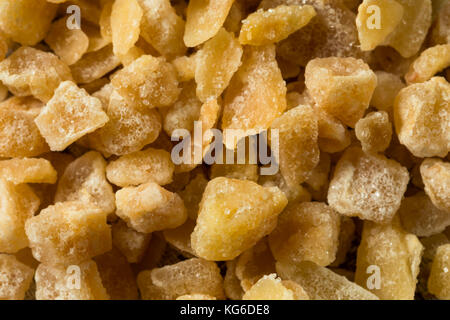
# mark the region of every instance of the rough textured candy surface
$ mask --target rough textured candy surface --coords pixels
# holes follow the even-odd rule
[[[390,221],[399,207],[402,198],[407,186],[409,179],[409,175],[407,170],[394,160],[390,160],[381,155],[366,155],[359,147],[352,147],[347,149],[337,164],[328,192],[328,201],[331,206],[340,213],[349,216],[357,216],[365,220],[369,220],[381,223],[386,223]]]
[[[0,254],[0,300],[24,300],[26,292],[30,286],[33,278],[34,270],[26,265],[22,263],[12,255],[4,254]]]
[[[412,83],[423,82],[429,80],[432,76],[450,66],[450,44],[446,44],[442,45],[439,45],[429,48],[422,52],[420,56],[412,63],[408,72],[405,76],[405,78],[408,83]]]
[[[363,118],[359,120],[356,124],[355,129],[356,136],[361,143],[364,152],[382,152],[387,149],[391,141],[392,133],[392,126],[389,120],[389,116],[386,112],[383,111],[379,112],[372,112],[368,114]]]
[[[0,177],[15,184],[28,183],[47,183],[54,184],[57,179],[57,173],[50,162],[46,159],[26,158],[21,158],[23,159],[15,158],[17,159],[5,160],[0,161]]]
[[[58,203],[43,210],[39,215],[27,220],[25,224],[25,229],[34,257],[41,262],[49,265],[60,264],[75,264],[111,250],[111,231],[106,222],[106,213],[95,206],[79,202],[66,202],[62,203]]]
[[[137,0],[119,0],[114,2],[111,14],[111,23],[112,41],[114,49],[114,53],[118,55],[124,55],[132,48],[139,38],[141,20],[143,15],[143,11],[140,6]]]
[[[205,190],[200,206],[197,224],[191,237],[191,244],[196,255],[208,260],[232,260],[241,253],[251,247],[264,236],[268,234],[275,228],[277,217],[287,204],[287,200],[283,193],[276,187],[268,188],[262,187],[251,181],[237,180],[219,177],[210,181]]]
[[[243,295],[243,300],[294,300],[294,293],[289,289],[284,286],[280,278],[276,278],[276,274],[272,274],[264,276]]]
[[[53,151],[61,151],[74,142],[83,136],[105,125],[109,119],[103,110],[99,99],[89,96],[85,90],[78,88],[73,82],[65,81],[57,88],[53,97],[43,109],[40,114],[35,120],[39,130]]]
[[[450,162],[444,162],[439,159],[427,159],[422,162],[420,167],[420,171],[422,180],[425,186],[425,191],[430,198],[434,205],[438,208],[445,211],[450,212]]]
[[[450,265],[450,243],[439,247],[434,258],[428,282],[428,290],[438,298],[444,300],[450,300],[450,271],[449,273]]]

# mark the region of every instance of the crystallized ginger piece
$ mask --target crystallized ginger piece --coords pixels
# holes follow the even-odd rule
[[[285,39],[291,34],[308,24],[309,22],[316,14],[314,7],[307,5],[302,6],[294,5],[287,6],[285,5],[280,5],[275,8],[265,11],[261,9],[249,15],[246,19],[242,21],[242,27],[240,31],[239,40],[242,44],[253,45],[265,45],[278,42]]]
[[[406,146],[411,153],[417,157],[432,157],[434,156],[445,157],[450,150],[450,85],[444,78],[438,77],[434,77],[427,82],[411,85],[401,90],[395,99],[394,112],[395,127],[400,143]]]
[[[0,80],[15,96],[27,96],[31,95],[44,102],[49,101],[52,97],[55,90],[60,84],[63,81],[72,79],[71,72],[67,65],[52,53],[45,52],[29,47],[21,47],[0,63]]]
[[[78,88],[73,82],[65,81],[57,88],[53,97],[42,110],[40,115],[34,120],[42,135],[46,140],[52,151],[61,151],[83,136],[103,126],[108,122],[109,118],[102,109],[101,102],[96,98],[92,97],[83,89]]]
[[[143,15],[143,11],[140,6],[137,0],[116,0],[113,5],[111,13],[111,23],[112,41],[114,49],[114,53],[117,55],[124,55],[131,49],[138,40],[140,32],[140,26]]]
[[[420,167],[420,172],[422,180],[425,186],[425,191],[435,206],[440,209],[446,211],[450,213],[450,162],[444,162],[439,159],[425,159],[422,163]]]
[[[187,217],[187,213],[182,200],[176,193],[171,193],[152,181],[137,187],[127,187],[120,190],[116,193],[116,203],[117,209],[116,214],[124,220],[131,227],[137,231],[143,233],[150,233],[156,231],[178,227],[186,221]]]
[[[183,56],[175,58],[171,63],[172,63],[176,70],[178,75],[178,80],[181,82],[186,82],[191,80],[194,79],[195,75],[196,65],[196,55],[192,55],[190,56]]]
[[[49,265],[60,264],[76,264],[111,250],[111,232],[110,228],[107,224],[107,214],[97,207],[91,204],[79,202],[64,202],[58,203],[41,211],[39,215],[27,220],[25,224],[25,229],[34,257],[41,262]]]
[[[435,295],[438,299],[445,300],[450,300],[450,244],[446,244],[439,247],[436,252],[431,269],[430,276],[428,280],[428,288],[429,292]]]
[[[378,112],[372,112],[368,114],[363,118],[362,118],[356,123],[355,130],[356,136],[361,143],[364,152],[372,153],[383,152],[389,147],[392,135],[392,126],[389,120],[389,115],[383,111]]]
[[[128,226],[122,219],[112,225],[112,238],[113,244],[126,258],[129,263],[139,263],[142,259],[148,248],[152,235],[138,232]]]
[[[0,177],[15,184],[28,183],[47,183],[52,184],[56,183],[57,177],[57,173],[50,162],[46,159],[28,158],[21,158],[23,159],[15,158],[17,159],[4,160],[0,161]]]
[[[180,296],[190,294],[202,294],[211,296],[220,299],[224,299],[223,284],[223,280],[218,267],[215,262],[207,261],[198,258],[194,258],[171,265],[167,265],[161,268],[141,272],[138,276],[137,280],[141,295],[144,300],[173,300]]]
[[[394,0],[365,0],[358,8],[358,14],[356,20],[356,25],[358,29],[359,40],[361,44],[361,50],[366,51],[372,50],[376,47],[384,42],[387,37],[392,33],[399,24],[402,19],[404,11],[403,6]]]
[[[103,284],[95,262],[90,260],[78,264],[66,266],[62,265],[52,266],[53,265],[40,264],[36,271],[35,279],[36,283],[36,300],[109,300],[109,297]]]
[[[377,86],[375,89],[370,102],[370,105],[374,107],[380,111],[384,111],[388,113],[391,119],[393,120],[393,107],[395,99],[397,95],[405,86],[400,77],[394,74],[382,71],[376,71],[375,73],[377,77]]]
[[[191,237],[191,245],[196,255],[208,260],[231,260],[254,245],[263,237],[273,231],[278,216],[287,204],[287,200],[284,194],[276,187],[266,188],[249,181],[231,179],[219,177],[210,181],[205,190],[200,206],[197,224]]]
[[[408,170],[395,161],[388,159],[382,155],[373,155],[365,154],[359,147],[352,147],[347,149],[336,165],[335,171],[328,192],[328,202],[330,206],[340,213],[347,216],[357,216],[364,220],[369,220],[381,223],[387,223],[391,221],[395,213],[400,206],[400,203],[409,181]]]
[[[408,84],[415,83],[424,82],[430,79],[437,73],[441,71],[450,66],[450,44],[444,44],[431,47],[423,51],[417,59],[412,63],[408,72],[405,76],[405,78]]]
[[[28,266],[22,263],[18,260],[12,255],[4,254],[0,254],[0,300],[24,300],[26,293],[30,286],[33,279],[34,270]]]
[[[305,70],[305,82],[310,94],[318,106],[337,118],[350,127],[354,127],[357,121],[363,116],[364,112],[369,105],[370,100],[377,83],[377,79],[375,75],[363,61],[352,58],[332,58],[315,59],[309,62]]]
[[[272,273],[264,276],[260,279],[247,291],[245,293],[242,300],[294,300],[294,293],[289,289],[284,286],[280,278],[277,278],[276,274]]]

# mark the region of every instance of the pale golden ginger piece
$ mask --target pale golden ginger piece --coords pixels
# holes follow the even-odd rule
[[[405,76],[405,78],[408,84],[415,83],[424,82],[430,79],[437,73],[441,71],[450,66],[450,43],[448,44],[438,45],[429,48],[423,51],[417,59],[412,63],[408,72]]]
[[[411,153],[417,157],[432,157],[434,156],[445,157],[448,153],[450,149],[450,85],[443,77],[434,77],[427,82],[411,85],[401,90],[395,99],[394,112],[395,127],[400,143],[406,146]]]
[[[96,257],[94,260],[96,264],[102,283],[111,300],[138,300],[139,297],[137,285],[135,276],[130,265],[124,256],[114,246],[111,251]]]
[[[183,295],[175,299],[178,300],[197,300],[195,301],[204,300],[217,300],[216,298],[209,295],[201,294],[186,294],[188,295]]]
[[[117,92],[125,98],[129,99],[137,104],[142,104],[150,108],[155,107],[167,107],[174,103],[177,99],[181,90],[178,87],[177,73],[171,64],[166,62],[164,58],[156,58],[149,55],[144,55],[139,58],[123,69],[119,71],[112,77],[111,82]]]
[[[191,235],[196,225],[196,221],[188,218],[184,224],[176,228],[164,230],[163,232],[164,238],[169,244],[181,252],[181,254],[187,257],[193,257],[194,253],[191,246]]]
[[[289,289],[284,286],[280,278],[277,278],[277,274],[274,273],[264,276],[260,279],[247,291],[245,293],[242,300],[294,300],[294,293]]]
[[[450,211],[445,211],[438,208],[432,202],[427,194],[421,191],[412,196],[404,198],[398,212],[402,222],[403,227],[408,231],[419,236],[428,236],[442,232],[446,227],[450,225]]]
[[[60,84],[63,81],[72,79],[71,72],[67,65],[63,62],[55,55],[51,53],[42,51],[29,47],[24,46],[16,50],[6,59],[0,63],[0,79],[10,92],[17,96],[27,96],[31,95],[44,102],[48,102],[53,95],[54,91]]]
[[[418,273],[423,247],[417,237],[404,231],[401,227],[398,219],[393,219],[392,224],[380,225],[369,221],[365,221],[360,245],[358,249],[355,282],[373,293],[383,300],[413,300],[415,292]]]
[[[129,263],[138,263],[141,261],[149,246],[152,235],[138,232],[128,226],[123,220],[120,220],[112,225],[112,240],[113,244],[126,258]]]
[[[377,86],[375,89],[370,102],[370,105],[374,107],[380,111],[384,111],[388,113],[391,120],[393,120],[393,108],[395,99],[397,95],[405,86],[400,77],[400,76],[390,73],[383,71],[376,71],[375,73],[377,77]]]
[[[294,281],[304,289],[311,300],[378,300],[378,297],[362,287],[350,281],[344,276],[339,275],[327,268],[319,266],[313,262],[307,261],[303,261],[296,265],[277,262],[276,267],[278,275],[283,279],[288,279]]]
[[[23,184],[15,185],[0,178],[0,190],[1,198],[0,205],[0,252],[5,253],[14,253],[28,246],[29,243],[26,235],[24,226],[26,221],[31,218],[39,208],[40,201],[29,185]]]
[[[420,166],[420,171],[421,177],[425,187],[425,191],[430,198],[434,205],[441,210],[446,211],[450,213],[450,162],[444,162],[439,159],[425,159]]]
[[[357,216],[364,220],[369,220],[381,223],[386,223],[390,222],[399,207],[409,181],[408,170],[395,161],[388,159],[382,155],[372,155],[366,154],[358,147],[350,147],[345,152],[337,163],[334,174],[328,192],[328,202],[330,206],[340,213],[347,216]]]
[[[74,82],[66,81],[60,84],[51,100],[47,104],[35,120],[40,132],[49,145],[52,151],[61,151],[83,136],[103,126],[110,120],[103,110],[100,100],[91,96],[83,89],[78,88]]]
[[[23,45],[35,45],[43,39],[47,33],[50,27],[52,21],[55,16],[57,10],[57,6],[48,2],[45,0],[2,0],[0,3],[0,28],[6,36]]]
[[[55,197],[55,202],[75,201],[79,201],[93,204],[107,214],[113,213],[115,209],[115,199],[112,187],[108,182],[105,175],[106,169],[106,162],[98,152],[91,151],[86,153],[68,165],[63,174],[59,179]]]
[[[183,56],[175,58],[171,63],[172,63],[178,75],[178,80],[181,82],[186,82],[191,80],[194,79],[195,75],[196,65],[196,55],[194,54],[190,56]]]
[[[63,264],[76,264],[111,250],[111,230],[107,223],[107,214],[94,205],[80,202],[65,202],[58,203],[43,210],[36,216],[29,219],[25,222],[25,229],[34,257],[41,262],[48,265]]]
[[[392,133],[392,125],[389,120],[389,115],[384,111],[377,112],[372,112],[368,114],[363,118],[358,121],[355,126],[355,132],[356,136],[361,143],[363,151],[368,153],[372,153],[383,152],[389,147],[391,141]]]
[[[237,259],[226,262],[226,273],[224,278],[224,282],[223,284],[226,297],[232,300],[241,300],[244,293],[243,289],[241,286],[240,281],[237,277],[235,271]]]
[[[319,107],[337,118],[350,127],[354,127],[356,123],[363,115],[368,106],[377,83],[377,77],[364,61],[351,58],[342,58],[330,57],[332,58],[315,59],[310,61],[307,65],[305,71],[305,83],[311,96]]]
[[[95,262],[91,260],[88,260],[77,264],[68,266],[60,265],[53,265],[40,264],[36,271],[35,277],[36,285],[36,300],[109,300],[109,296],[103,284]]]
[[[326,152],[330,153],[334,153],[342,151],[349,146],[351,142],[351,138],[350,133],[344,124],[339,120],[324,110],[318,107],[314,107],[314,113],[316,114],[318,125],[318,142],[320,150]]]
[[[162,126],[161,121],[161,117],[156,109],[150,109],[146,106],[141,104],[135,104],[121,96],[114,90],[109,98],[107,98],[106,112],[110,120],[106,125],[88,136],[89,145],[93,148],[103,153],[108,154],[123,155],[139,151],[145,146],[155,141],[161,131]]]
[[[0,300],[24,300],[26,293],[30,286],[33,279],[34,270],[28,266],[20,262],[17,258],[12,255],[4,254],[0,254]]]
[[[186,15],[186,26],[183,39],[187,47],[195,47],[215,36],[224,23],[232,6],[232,5],[235,0],[212,0],[208,1],[200,0],[191,0],[188,5]]]
[[[197,224],[191,237],[191,245],[196,255],[208,260],[231,260],[254,245],[263,237],[273,231],[278,216],[287,204],[286,196],[276,187],[266,188],[250,181],[230,179],[221,177],[210,181],[205,190],[200,206]]]
[[[180,197],[182,198],[186,207],[188,216],[191,219],[195,221],[197,218],[199,209],[199,205],[203,195],[205,189],[208,183],[208,180],[203,173],[199,173],[193,178],[192,178],[183,190],[179,192]]]
[[[275,260],[269,247],[267,239],[263,238],[253,247],[245,251],[237,258],[235,268],[235,274],[240,281],[240,285],[245,292],[250,289],[262,276],[276,272],[275,271]]]
[[[197,84],[196,92],[199,99],[204,102],[210,99],[215,99],[219,97],[228,86],[232,77],[239,67],[241,63],[241,59],[243,50],[239,42],[232,33],[228,32],[222,27],[213,38],[207,41],[199,51],[195,54],[195,80]]]
[[[450,300],[450,244],[446,244],[439,247],[436,252],[431,269],[430,275],[428,281],[428,288],[429,292],[435,295],[438,299],[445,300]]]
[[[430,0],[394,0],[403,7],[403,15],[401,21],[393,31],[388,36],[382,44],[383,45],[389,45],[401,54],[405,58],[411,57],[419,51],[426,37],[429,28],[431,24],[432,5]]]
[[[277,226],[273,232],[269,235],[269,242],[272,253],[277,261],[287,264],[296,264],[302,261],[311,261],[322,266],[326,266],[330,264],[335,260],[338,247],[338,242],[341,218],[336,211],[324,203],[318,202],[305,202],[288,206],[284,212],[279,217]]]
[[[67,18],[65,17],[54,22],[45,38],[45,41],[57,56],[58,55],[63,62],[70,66],[80,60],[83,55],[87,52],[89,45],[89,37],[80,29],[69,29],[67,26]]]
[[[113,50],[116,55],[124,55],[131,49],[138,40],[140,32],[140,26],[143,15],[143,11],[140,6],[137,0],[118,0],[114,2],[111,13],[111,33],[113,46]]]
[[[307,105],[301,105],[288,111],[273,121],[271,127],[270,145],[273,151],[278,147],[279,156],[275,155],[275,161],[279,164],[281,173],[284,179],[289,186],[298,185],[304,182],[310,175],[319,162],[320,153],[317,141],[318,137],[318,124],[313,108]],[[277,140],[274,140],[274,130],[277,130],[278,135]]]
[[[309,22],[316,14],[314,7],[307,5],[302,6],[296,5],[292,5],[288,6],[284,5],[280,5],[273,9],[265,10],[261,9],[249,15],[246,19],[242,21],[242,27],[240,31],[239,40],[242,44],[251,45],[265,45],[278,42],[285,39],[291,34],[308,24]]]
[[[223,284],[223,280],[218,267],[215,262],[207,261],[198,258],[194,258],[171,265],[167,265],[163,267],[141,272],[138,276],[137,280],[141,295],[143,300],[173,300],[180,296],[194,294],[199,294],[208,295],[217,299],[224,299]]]
[[[138,0],[140,5],[143,10],[143,15],[141,23],[141,36],[161,54],[171,60],[177,56],[181,56],[187,51],[183,40],[183,36],[185,27],[185,23],[183,19],[177,15],[169,0]]]
[[[287,107],[286,98],[286,87],[276,61],[275,56],[275,48],[273,44],[267,46],[253,47],[249,46],[245,48],[241,66],[232,79],[228,88],[225,93],[222,126],[224,133],[225,144],[227,148],[234,149],[236,144],[239,139],[249,135],[256,134],[270,127],[274,119],[280,116]],[[235,129],[231,131],[244,131],[240,132],[227,133],[227,129]]]
[[[353,219],[345,216],[341,216],[339,237],[338,240],[338,247],[336,253],[336,258],[330,266],[333,267],[338,267],[347,260],[347,255],[352,247],[352,243],[355,238],[355,234],[356,228],[355,223]]]
[[[168,229],[177,227],[183,224],[187,218],[187,212],[182,200],[178,194],[170,192],[161,187],[153,181],[136,187],[126,187],[116,192],[116,203],[117,209],[116,214],[125,221],[131,227],[137,231],[143,233],[150,233],[156,231]]]
[[[394,0],[364,0],[362,4],[358,8],[358,14],[356,20],[356,25],[358,29],[359,40],[361,45],[361,50],[366,51],[370,51],[379,45],[381,45],[385,40],[397,27],[401,21],[404,13],[403,6]]]
[[[29,158],[21,158],[23,159],[15,158],[17,159],[4,160],[0,161],[0,177],[15,184],[28,183],[47,183],[52,184],[56,183],[57,177],[57,173],[49,161],[45,159]]]
[[[115,185],[122,187],[133,185],[138,185],[153,181],[161,185],[169,184],[172,180],[173,173],[175,167],[171,160],[171,155],[166,150],[149,148],[145,150],[132,153],[121,157],[116,160],[109,163],[106,169],[106,174],[109,181]]]

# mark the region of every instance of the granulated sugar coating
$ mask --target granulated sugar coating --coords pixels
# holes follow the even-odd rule
[[[225,300],[377,300],[450,299],[450,0],[0,0],[0,300]]]

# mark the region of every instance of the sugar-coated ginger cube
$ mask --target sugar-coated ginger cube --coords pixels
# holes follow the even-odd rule
[[[340,120],[345,124],[353,128],[356,123],[363,115],[368,106],[377,83],[377,77],[369,67],[363,60],[352,58],[345,58],[331,57],[329,58],[315,59],[310,61],[307,65],[305,71],[305,84],[318,107],[323,109]]]
[[[347,216],[357,216],[364,220],[369,220],[381,223],[386,223],[390,222],[399,207],[409,181],[409,174],[407,170],[394,160],[388,159],[382,155],[366,154],[358,147],[349,147],[339,160],[336,166],[333,178],[330,182],[328,193],[328,202],[330,206],[340,213]]]
[[[35,277],[36,285],[36,300],[109,300],[109,296],[103,284],[95,262],[91,260],[88,260],[77,264],[67,265],[54,265],[40,264],[36,271]]]
[[[394,113],[395,127],[400,143],[406,146],[411,153],[417,157],[432,157],[434,156],[445,157],[448,153],[450,149],[450,85],[443,77],[435,77],[425,82],[411,85],[400,91],[395,100],[394,107]]]
[[[116,214],[125,221],[131,227],[137,231],[143,233],[150,233],[156,231],[174,228],[183,224],[187,218],[187,213],[183,201],[178,194],[169,191],[161,187],[153,181],[136,187],[126,187],[116,192],[116,203],[117,209]]]
[[[140,32],[140,26],[143,15],[143,11],[137,0],[118,0],[113,3],[110,20],[112,40],[115,55],[124,55],[131,49],[138,40]]]
[[[372,112],[368,114],[363,118],[362,118],[356,123],[355,130],[356,136],[361,143],[364,152],[373,153],[382,152],[386,150],[389,146],[391,141],[392,133],[392,125],[389,120],[389,114],[383,111],[377,112]]]
[[[79,202],[65,202],[57,203],[41,211],[39,215],[33,217],[27,220],[25,224],[25,229],[34,257],[41,262],[48,265],[63,264],[76,264],[111,250],[112,245],[111,236],[111,229],[107,222],[107,214],[102,210],[91,204]]]
[[[417,59],[412,63],[408,72],[405,76],[406,81],[409,83],[415,83],[427,81],[431,78],[437,73],[441,71],[450,66],[450,44],[444,44],[431,47],[423,51]]]
[[[138,276],[137,280],[141,295],[144,300],[173,300],[180,296],[188,294],[202,294],[211,296],[220,299],[224,299],[223,284],[223,279],[220,273],[220,270],[215,262],[207,261],[197,258],[194,258],[171,265],[167,265],[163,267],[141,272]]]
[[[445,300],[450,300],[450,244],[446,244],[441,246],[437,249],[435,257],[434,257],[428,282],[428,288],[429,292],[435,295],[438,299]]]
[[[296,204],[289,205],[286,209],[279,217],[277,226],[273,232],[269,235],[269,245],[276,260],[288,264],[295,264],[305,260],[314,262],[319,265],[326,266],[330,264],[335,260],[338,247],[338,243],[340,223],[340,216],[336,211],[324,203],[318,202],[305,202]]]
[[[281,279],[277,278],[276,274],[272,273],[264,276],[260,279],[247,291],[245,293],[242,300],[294,300],[294,293],[289,289],[284,286]]]
[[[33,279],[34,270],[28,266],[20,262],[15,256],[6,254],[0,254],[0,300],[23,300],[27,291],[29,288]]]
[[[128,226],[123,220],[120,220],[112,225],[112,240],[113,244],[126,258],[129,263],[139,263],[142,259],[146,252],[149,246],[152,236],[151,234],[146,234],[138,232]]]
[[[83,136],[103,126],[110,120],[102,108],[101,102],[96,98],[92,97],[83,89],[78,88],[73,82],[65,81],[57,88],[53,97],[42,110],[40,115],[34,120],[42,135],[46,140],[52,151],[61,151]]]
[[[287,204],[286,196],[277,187],[265,188],[253,182],[219,177],[210,181],[205,190],[200,206],[197,224],[191,237],[191,245],[196,255],[208,260],[231,260],[254,245],[263,237],[273,231],[276,226],[278,216]]]
[[[422,245],[416,236],[408,233],[402,229],[399,223],[399,219],[394,219],[391,224],[381,225],[365,220],[363,229],[361,242],[358,248],[355,281],[357,284],[373,293],[383,300],[413,300],[415,295],[417,278],[423,249]]]
[[[56,183],[57,177],[57,173],[50,162],[46,159],[30,158],[17,158],[13,159],[0,161],[0,177],[15,184],[28,183],[47,183],[52,184]]]
[[[425,187],[425,191],[435,206],[440,209],[446,211],[450,213],[450,162],[445,162],[439,159],[425,159],[420,166],[420,171],[421,177]]]

